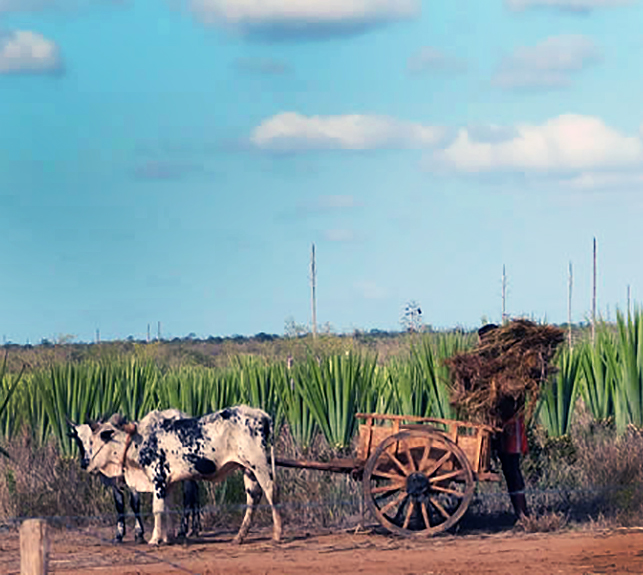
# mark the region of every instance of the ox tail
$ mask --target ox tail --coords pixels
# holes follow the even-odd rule
[[[275,464],[274,445],[274,431],[273,420],[270,416],[270,446],[271,464],[271,468],[273,480],[274,483],[276,480],[276,468]]]

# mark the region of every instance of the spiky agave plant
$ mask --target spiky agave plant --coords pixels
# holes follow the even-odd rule
[[[314,417],[316,423],[332,448],[341,450],[349,447],[357,427],[356,413],[372,408],[372,398],[367,391],[374,386],[373,378],[376,371],[376,358],[358,355],[350,352],[323,358],[309,356],[305,368],[298,373],[295,384]]]
[[[621,432],[627,428],[628,424],[632,424],[638,427],[643,427],[643,315],[641,310],[637,308],[633,314],[628,314],[627,319],[621,312],[617,312],[617,331],[616,335],[617,355],[617,372],[616,379],[618,383],[614,396],[614,408],[616,427]]]
[[[269,363],[267,359],[250,356],[236,356],[233,362],[233,369],[237,371],[241,400],[251,406],[263,409],[273,418],[274,432],[277,436],[283,420],[283,407],[280,401],[279,391],[283,384],[280,380],[285,376],[276,364]]]
[[[558,370],[551,381],[546,384],[541,394],[537,415],[540,421],[550,437],[560,437],[568,434],[575,403],[579,393],[581,364],[582,355],[579,349],[572,349],[565,347],[559,351],[557,364]]]
[[[301,453],[306,454],[311,445],[318,430],[318,427],[311,411],[301,392],[301,387],[295,382],[306,376],[301,371],[306,369],[306,365],[298,362],[291,365],[281,363],[282,376],[277,379],[280,383],[279,390],[280,401],[283,408],[284,418],[297,448]]]
[[[580,347],[582,379],[580,391],[585,405],[595,420],[600,421],[605,421],[609,418],[614,416],[614,397],[617,387],[618,379],[617,374],[619,369],[617,347],[610,329],[605,324],[601,324],[597,330],[594,345],[588,341],[582,343]]]
[[[7,349],[0,371],[0,388],[4,396],[0,403],[0,420],[2,420],[8,408],[10,400],[22,378],[26,367],[24,364],[17,376],[11,378],[6,375],[6,372],[8,353]],[[8,458],[9,458],[8,452],[0,445],[0,454]]]
[[[451,405],[450,388],[450,376],[448,368],[444,364],[444,360],[466,349],[471,346],[471,338],[465,334],[434,334],[423,338],[419,345],[411,347],[411,363],[417,371],[421,387],[426,395],[427,408],[425,413],[420,415],[449,419],[454,418],[456,414]]]
[[[101,362],[87,361],[80,363],[53,364],[50,368],[37,371],[33,376],[27,387],[28,416],[32,434],[39,443],[43,443],[52,435],[56,440],[62,453],[67,456],[74,452],[77,446],[67,438],[67,421],[71,420],[79,423],[109,415],[121,409],[126,389],[122,379],[123,370],[114,362]]]

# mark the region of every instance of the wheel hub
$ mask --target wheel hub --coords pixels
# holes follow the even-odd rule
[[[406,489],[408,494],[414,499],[418,499],[424,496],[428,493],[430,485],[426,476],[420,472],[414,472],[409,475],[406,480]]]

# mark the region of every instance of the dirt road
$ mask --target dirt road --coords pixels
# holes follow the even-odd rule
[[[50,573],[70,575],[176,575],[188,573],[206,575],[323,575],[327,574],[352,575],[363,573],[370,575],[514,575],[518,574],[545,575],[643,574],[643,529],[608,531],[569,531],[552,534],[519,534],[510,531],[492,535],[459,535],[416,540],[399,539],[386,534],[348,533],[287,537],[284,543],[274,547],[267,536],[255,535],[242,546],[233,546],[230,542],[233,534],[206,536],[188,545],[174,545],[154,549],[129,543],[116,547],[104,541],[109,531],[54,532],[50,560]],[[0,536],[0,573],[11,575],[19,573],[19,542],[17,532],[8,532]]]

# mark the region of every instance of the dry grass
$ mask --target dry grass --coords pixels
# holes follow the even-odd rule
[[[567,525],[569,518],[565,513],[555,511],[522,516],[516,523],[515,528],[528,533],[538,533],[553,532],[561,530]]]
[[[66,516],[81,517],[100,516],[114,511],[110,493],[106,491],[97,478],[90,476],[81,470],[76,460],[61,458],[57,450],[52,442],[44,446],[35,446],[26,433],[4,445],[11,458],[0,458],[0,520],[10,521],[15,518],[26,517],[53,517]]]

